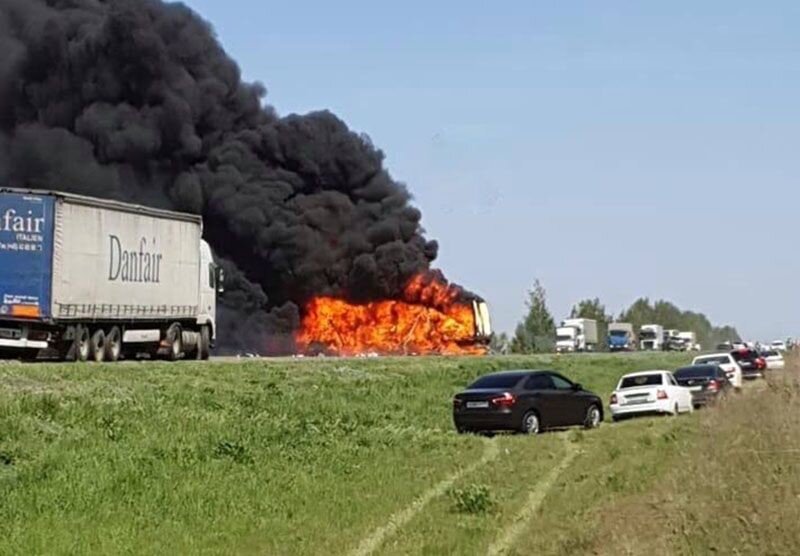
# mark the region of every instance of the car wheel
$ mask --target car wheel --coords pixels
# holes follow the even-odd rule
[[[538,415],[533,411],[528,411],[524,416],[522,420],[521,432],[525,434],[534,435],[538,434],[540,431],[540,421]]]
[[[597,405],[593,404],[587,409],[586,416],[584,422],[584,427],[588,429],[593,429],[599,427],[601,422],[601,414],[600,410]]]
[[[678,416],[679,414],[679,406],[677,402],[676,401],[672,415],[674,416]]]
[[[469,434],[472,432],[469,428],[462,426],[456,426],[456,430],[458,434]]]

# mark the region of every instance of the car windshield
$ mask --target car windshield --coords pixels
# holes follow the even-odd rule
[[[709,365],[699,365],[679,369],[674,374],[677,379],[700,378],[716,376],[716,367]]]
[[[634,388],[646,386],[663,385],[662,374],[648,374],[646,375],[629,376],[623,378],[620,385],[620,389]]]
[[[643,339],[655,339],[656,337],[656,333],[652,331],[646,330],[644,330],[640,332],[640,337]]]
[[[727,364],[731,362],[727,356],[712,356],[710,357],[704,357],[696,359],[695,362],[696,365],[701,364]]]
[[[628,333],[627,331],[621,330],[613,330],[608,333],[612,336],[619,337],[626,337]]]
[[[560,335],[558,336],[557,337],[557,341],[568,341],[572,340],[572,336],[564,335]]]
[[[467,390],[482,389],[505,389],[512,388],[517,385],[522,377],[520,374],[495,374],[482,377],[469,386]]]

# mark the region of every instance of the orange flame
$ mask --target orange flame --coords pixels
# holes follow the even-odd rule
[[[486,353],[486,348],[475,343],[476,325],[472,303],[460,301],[461,290],[436,279],[431,280],[430,275],[418,275],[404,288],[404,301],[386,300],[361,304],[350,303],[344,300],[330,297],[319,297],[312,299],[306,308],[300,331],[296,334],[296,344],[301,352],[319,351],[344,356],[374,353],[384,355],[438,354],[455,355],[477,355]]]

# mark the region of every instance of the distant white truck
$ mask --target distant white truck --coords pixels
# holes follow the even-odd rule
[[[697,333],[690,331],[684,331],[679,333],[677,337],[682,341],[684,345],[684,349],[687,351],[701,351],[701,347],[697,341]]]
[[[576,319],[567,319],[563,321],[556,331],[556,350],[558,353],[571,352],[596,351],[598,343],[598,330],[597,321],[592,319],[574,318]]]
[[[648,324],[641,327],[639,332],[640,346],[642,351],[658,351],[663,350],[664,344],[664,330],[663,326],[656,324]]]

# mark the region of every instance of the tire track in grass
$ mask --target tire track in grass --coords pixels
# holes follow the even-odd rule
[[[501,536],[488,548],[487,556],[498,556],[508,551],[519,536],[526,529],[534,515],[539,509],[544,499],[561,473],[570,465],[579,452],[578,447],[573,444],[569,444],[567,453],[561,462],[548,473],[542,481],[538,483],[530,493],[527,501],[520,512],[514,517],[510,525],[502,531]]]
[[[496,440],[485,440],[486,444],[482,458],[471,465],[452,474],[425,492],[404,509],[392,515],[383,526],[379,527],[361,541],[357,548],[351,552],[351,556],[367,556],[376,552],[386,540],[392,536],[416,516],[433,500],[443,495],[459,480],[495,459],[499,454],[499,449]]]

